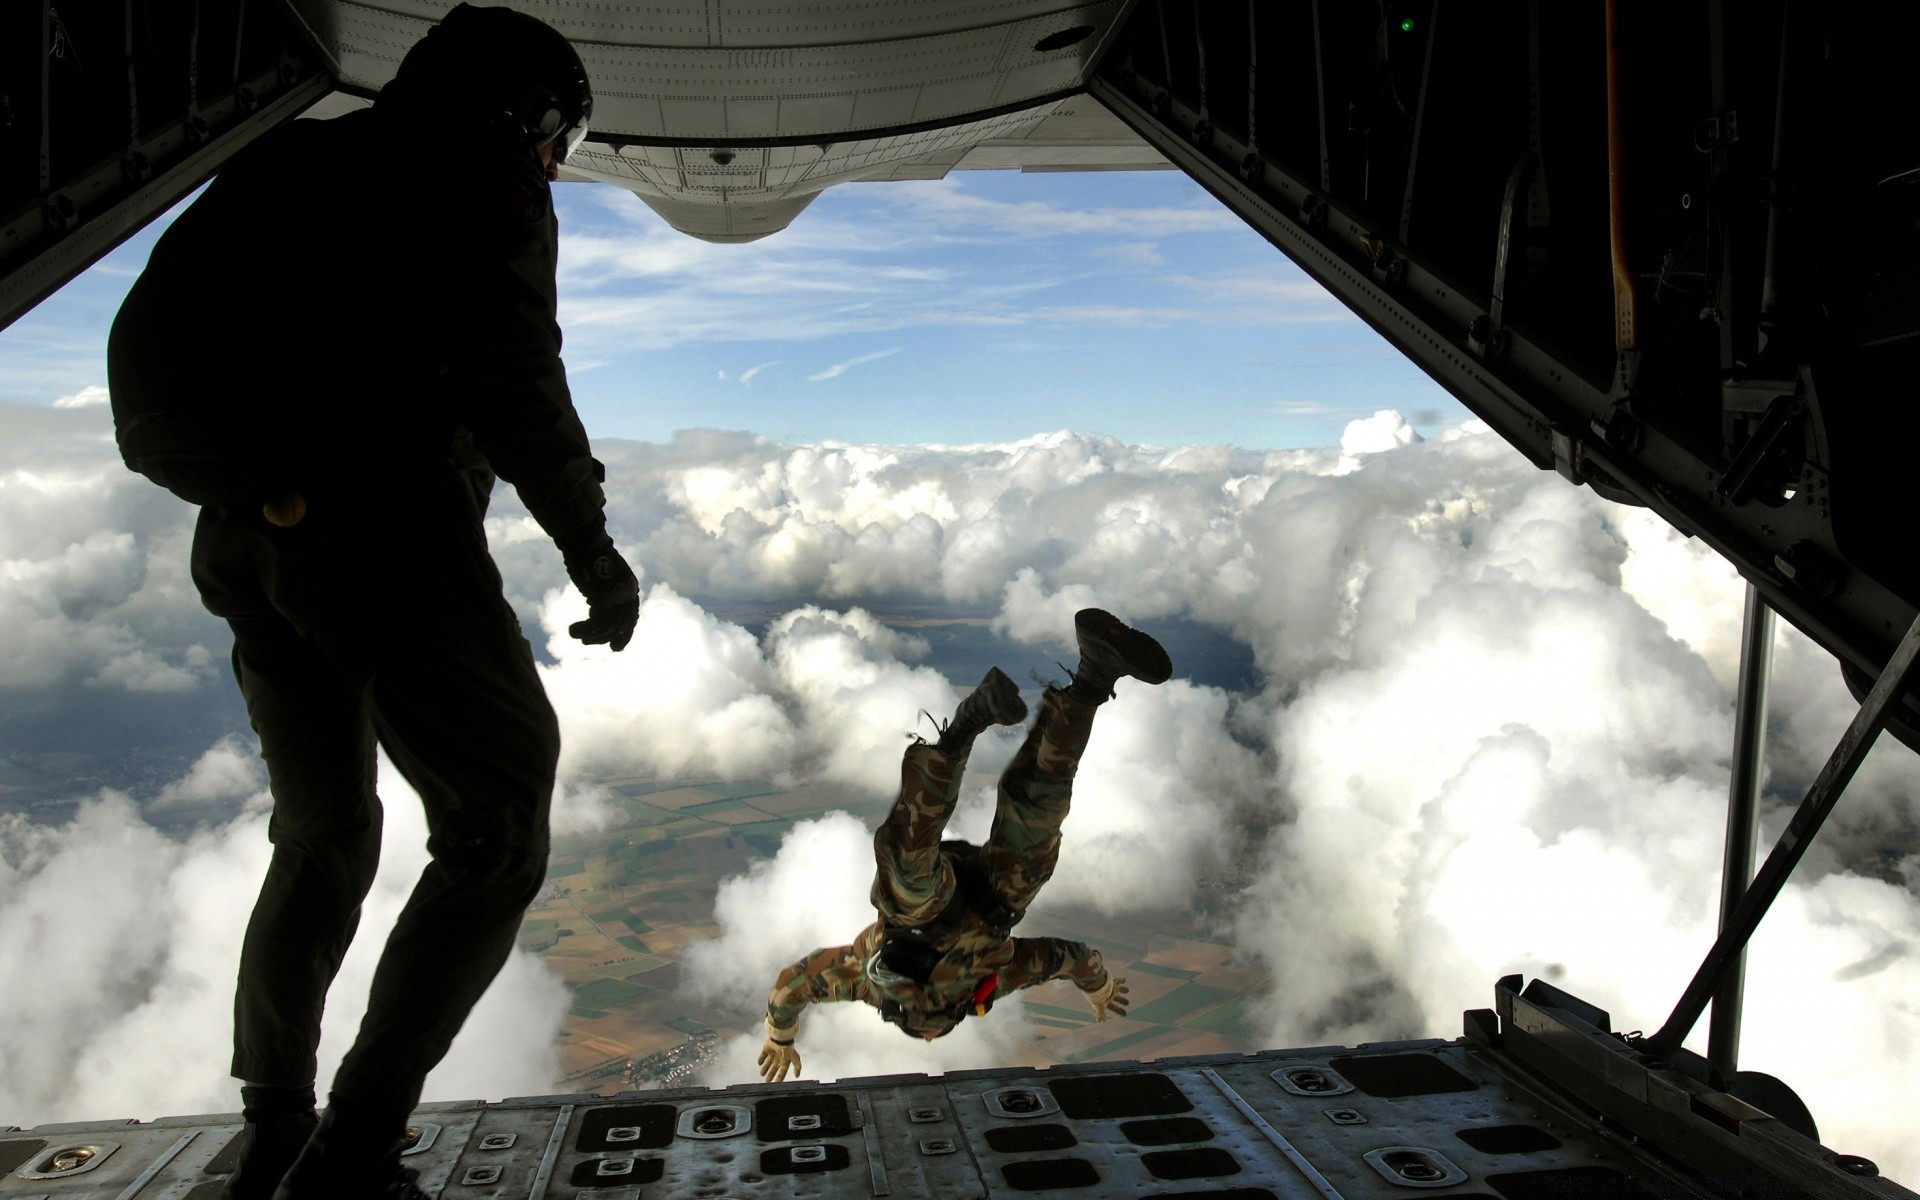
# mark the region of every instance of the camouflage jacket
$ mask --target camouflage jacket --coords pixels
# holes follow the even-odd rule
[[[924,987],[902,982],[885,991],[867,975],[866,966],[880,950],[882,924],[877,921],[861,932],[852,944],[818,949],[782,969],[769,996],[766,1015],[775,1026],[792,1027],[807,1004],[856,1000],[878,1007],[890,998],[911,1011],[942,1011],[968,1000],[988,974],[998,974],[997,996],[1062,977],[1071,980],[1084,992],[1093,992],[1106,984],[1108,976],[1099,951],[1080,942],[1050,937],[1003,937],[978,916],[968,913],[961,921]]]

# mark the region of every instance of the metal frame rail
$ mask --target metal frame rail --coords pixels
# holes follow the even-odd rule
[[[1735,735],[1732,756],[1727,829],[1724,844],[1720,930],[1725,931],[1734,921],[1752,877],[1756,845],[1758,804],[1764,767],[1764,751],[1775,618],[1758,590],[1749,585],[1746,591],[1739,670],[1736,687]],[[1720,989],[1713,995],[1708,1058],[1723,1079],[1731,1079],[1737,1070],[1743,1010],[1745,953],[1734,956]]]
[[[8,5],[0,16],[0,329],[6,326],[208,178],[226,159],[254,138],[329,92],[333,82],[274,0],[122,0],[118,3],[39,2]]]

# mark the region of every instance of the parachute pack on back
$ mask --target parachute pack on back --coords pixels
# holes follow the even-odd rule
[[[339,221],[326,207],[340,203],[338,136],[335,121],[297,121],[273,131],[235,157],[206,191],[165,231],[115,319],[108,342],[108,368],[115,433],[123,459],[129,467],[195,505],[256,508],[262,501],[300,491],[325,440],[330,405],[319,402],[324,380],[335,379],[354,349],[321,331],[353,308],[352,297],[328,273],[329,227]]]

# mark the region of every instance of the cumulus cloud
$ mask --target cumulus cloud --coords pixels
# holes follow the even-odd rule
[[[230,1078],[232,989],[241,940],[271,849],[265,832],[270,802],[263,792],[251,795],[237,820],[175,840],[148,825],[128,795],[106,791],[88,801],[62,826],[37,826],[18,816],[0,817],[0,1001],[9,1018],[0,1028],[0,1120],[28,1126],[51,1121],[229,1111],[238,1108],[236,1085]],[[490,1097],[545,1091],[556,1072],[555,1040],[569,1003],[566,989],[535,957],[516,951],[425,1086],[427,1100]],[[387,814],[382,861],[354,945],[330,994],[319,1058],[322,1090],[358,1028],[380,945],[426,861],[424,820],[418,800],[382,759],[380,787]],[[186,777],[163,788],[162,797],[203,799],[258,785],[258,772],[224,743],[209,750]]]
[[[14,410],[0,412],[0,426],[17,432],[0,441],[0,662],[0,694],[22,695],[74,681],[129,692],[190,693],[216,675],[215,646],[224,644],[224,628],[202,611],[186,573],[191,509],[119,465],[107,415],[95,406],[29,418]]]
[[[549,695],[563,716],[563,770],[576,775],[616,776],[645,773],[671,778],[691,771],[723,773],[735,779],[785,774],[796,744],[791,721],[768,693],[772,678],[754,639],[744,629],[718,620],[662,584],[645,595],[633,640],[622,655],[576,643],[564,633],[569,623],[586,618],[586,602],[568,588],[548,594],[540,615],[556,665],[542,670]]]
[[[937,672],[907,662],[926,653],[924,640],[896,632],[859,608],[838,612],[805,605],[773,620],[762,639],[712,616],[665,585],[656,585],[643,598],[633,641],[621,654],[573,642],[564,629],[585,615],[584,601],[570,589],[549,592],[541,614],[554,664],[541,670],[566,732],[562,772],[584,778],[630,776],[669,778],[697,774],[732,779],[763,778],[787,784],[822,780],[846,784],[862,794],[881,794],[897,784],[897,754],[919,710],[950,710],[953,689]]]
[[[1228,694],[1176,680],[1154,690],[1123,682],[1098,717],[1075,784],[1073,810],[1063,828],[1063,857],[1035,909],[1073,905],[1112,914],[1189,907],[1202,883],[1225,873],[1233,859],[1235,831],[1254,825],[1272,799],[1268,773],[1258,752],[1234,739]]]
[[[1359,469],[1365,455],[1382,453],[1420,440],[1419,436],[1403,415],[1394,410],[1381,410],[1369,418],[1353,420],[1345,427],[1341,440],[1342,457],[1336,473],[1347,474]]]
[[[225,829],[176,844],[145,824],[127,797],[109,793],[88,804],[65,826],[45,829],[8,817],[0,882],[0,992],[9,1018],[0,1034],[0,1109],[16,1124],[110,1116],[141,1117],[236,1108],[222,1082],[230,1052],[230,992],[217,981],[231,978],[241,932],[267,854],[263,813],[253,813]],[[141,1078],[137,1100],[126,1084],[129,1070]]]
[[[255,797],[265,789],[266,780],[264,766],[257,753],[257,747],[245,744],[237,737],[227,737],[220,740],[197,759],[186,776],[164,786],[151,803],[158,808]]]
[[[108,404],[110,397],[106,387],[99,385],[91,385],[75,393],[58,397],[52,403],[52,407],[63,409],[96,407]]]

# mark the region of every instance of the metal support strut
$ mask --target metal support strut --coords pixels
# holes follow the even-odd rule
[[[1751,583],[1746,590],[1740,663],[1736,692],[1735,729],[1723,871],[1720,930],[1724,932],[1733,922],[1752,875],[1756,847],[1757,813],[1763,767],[1770,669],[1772,663],[1775,614]],[[1737,1070],[1744,993],[1744,949],[1734,952],[1724,980],[1712,999],[1708,1059],[1724,1078],[1730,1079]]]
[[[1904,683],[1920,652],[1920,617],[1915,618],[1747,891],[1736,907],[1667,1021],[1640,1049],[1653,1057],[1666,1058],[1678,1049],[1711,999],[1726,984],[1757,927],[1835,805],[1883,727],[1889,710],[1904,692]]]

